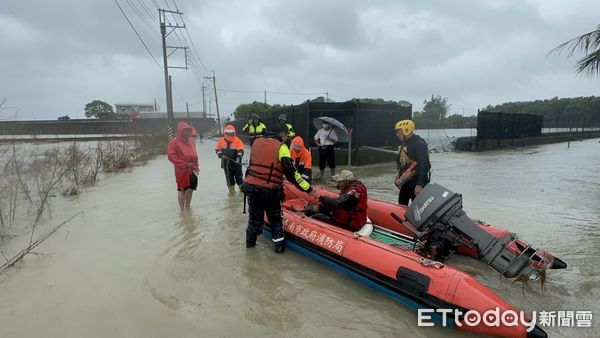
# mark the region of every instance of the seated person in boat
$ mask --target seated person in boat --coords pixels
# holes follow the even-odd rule
[[[340,191],[339,196],[335,198],[324,196],[319,196],[318,201],[318,205],[309,205],[305,211],[307,215],[319,220],[336,225],[351,231],[358,231],[367,223],[367,190],[363,183],[356,179],[351,171],[347,170],[343,170],[338,174],[331,177]]]

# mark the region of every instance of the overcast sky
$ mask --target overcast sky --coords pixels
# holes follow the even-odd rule
[[[328,91],[331,99],[341,101],[354,97],[410,101],[414,110],[421,110],[425,99],[434,94],[447,97],[452,113],[476,114],[477,108],[509,101],[600,95],[600,79],[581,78],[574,74],[576,58],[547,54],[555,46],[578,35],[594,30],[600,23],[600,1],[503,1],[444,1],[376,1],[250,0],[230,1],[175,0],[188,29],[171,35],[170,44],[187,43],[197,54],[188,70],[170,69],[175,87],[174,101],[175,111],[184,111],[186,101],[195,112],[202,109],[202,80],[215,70],[221,115],[228,115],[241,103],[264,100],[264,93],[234,93],[220,90],[264,91],[311,94],[302,96],[267,93],[267,103],[298,104]],[[97,98],[112,104],[123,102],[157,102],[165,110],[164,74],[148,53],[113,0],[2,0],[0,7],[0,75],[0,98],[7,98],[8,108],[0,118],[6,119],[7,112],[18,112],[18,119],[54,119],[65,114],[81,118],[85,104]],[[157,7],[168,8],[164,0],[117,0],[157,61],[162,66]],[[183,64],[182,54],[175,53],[168,61],[175,66]],[[170,9],[176,8],[172,0],[167,0]],[[207,101],[213,94],[207,91]]]

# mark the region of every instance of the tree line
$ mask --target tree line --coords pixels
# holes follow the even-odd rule
[[[544,127],[560,128],[573,127],[595,127],[600,126],[600,97],[591,96],[587,97],[563,98],[555,97],[551,99],[517,102],[507,102],[496,105],[489,105],[481,110],[496,112],[526,114],[535,114],[544,116]],[[458,114],[448,115],[451,107],[447,98],[437,95],[433,95],[428,99],[424,100],[422,111],[413,111],[413,119],[418,129],[459,128],[475,128],[477,123],[476,115],[466,116]],[[254,102],[241,104],[234,110],[233,115],[236,120],[247,120],[254,114],[264,117],[279,113],[283,107],[279,104],[271,104],[255,101]],[[101,119],[115,118],[116,114],[110,104],[99,100],[93,100],[84,107],[85,117]],[[358,99],[354,98],[345,102],[354,102],[359,99],[361,103],[380,104],[392,104],[411,105],[406,101],[402,100],[398,101],[368,98]],[[323,95],[310,100],[312,102],[329,102]],[[59,117],[59,120],[69,119],[68,115]]]
[[[464,116],[457,114],[447,116],[450,106],[447,102],[447,99],[440,96],[432,95],[431,100],[425,100],[422,112],[416,111],[413,114],[413,118],[418,128],[426,129],[427,128],[473,128],[476,124],[476,116]],[[241,104],[234,110],[233,115],[235,120],[248,120],[254,113],[261,117],[270,116],[277,114],[281,111],[282,106],[278,104],[271,105],[262,102],[254,101],[255,102]],[[353,98],[345,102],[355,102],[359,99],[361,103],[374,104],[398,104],[404,106],[412,105],[408,101],[402,100],[396,101],[379,98]],[[323,95],[310,100],[312,102],[330,102]]]
[[[535,114],[544,116],[544,126],[560,128],[582,126],[588,127],[595,126],[600,126],[600,97],[592,96],[588,97],[562,98],[555,97],[551,99],[519,102],[508,102],[497,105],[489,105],[481,110],[496,112],[528,114]],[[451,106],[446,98],[439,95],[433,95],[428,99],[424,100],[422,111],[413,111],[413,120],[419,129],[460,128],[475,128],[477,123],[477,115],[466,116],[459,114],[449,114]],[[237,107],[233,114],[235,120],[248,120],[253,113],[263,117],[279,113],[283,107],[278,104],[272,105],[261,102],[255,102],[242,104]],[[393,103],[404,105],[411,104],[406,101],[393,101],[381,99],[365,98],[359,102],[378,104]],[[324,97],[317,97],[310,102],[327,102]],[[345,102],[351,102],[358,99],[352,99]]]
[[[588,97],[562,98],[555,97],[551,99],[520,102],[508,102],[493,106],[489,105],[484,109],[488,111],[508,113],[522,113],[544,115],[544,127],[550,128],[581,127],[595,127],[600,126],[600,97],[592,96]]]
[[[429,100],[424,100],[422,111],[417,111],[413,112],[413,120],[418,129],[439,129],[462,128],[476,128],[476,115],[466,116],[458,114],[447,115],[452,104],[449,104],[447,99],[439,95],[432,95]]]

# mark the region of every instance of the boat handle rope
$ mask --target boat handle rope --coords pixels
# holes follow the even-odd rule
[[[417,262],[426,267],[432,267],[438,269],[445,267],[443,263],[422,257],[417,258],[403,253],[398,249],[378,242],[374,240],[367,236],[363,236],[353,233],[350,235],[337,229],[332,228],[338,226],[326,224],[328,226],[322,225],[320,220],[319,222],[315,223],[314,224],[320,227],[333,232],[340,235],[354,239],[360,240],[368,244],[373,245],[379,248],[389,252],[411,260]],[[300,213],[302,218],[311,218]],[[367,237],[371,240],[367,242],[363,237]]]

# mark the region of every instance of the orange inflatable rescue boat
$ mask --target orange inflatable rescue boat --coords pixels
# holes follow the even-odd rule
[[[547,337],[546,333],[538,326],[528,320],[514,321],[513,325],[488,325],[482,320],[476,325],[465,325],[469,313],[481,315],[495,311],[497,316],[518,314],[517,310],[475,279],[464,272],[439,262],[454,252],[472,256],[483,261],[507,278],[538,279],[547,269],[567,267],[565,263],[546,252],[532,247],[507,231],[478,221],[471,221],[462,210],[462,201],[460,196],[439,185],[433,184],[426,186],[410,207],[370,199],[368,203],[368,215],[371,222],[356,233],[306,216],[302,212],[308,203],[317,204],[315,199],[286,182],[285,189],[286,198],[283,204],[283,216],[286,244],[290,248],[315,259],[391,296],[414,309],[426,309],[450,311],[454,314],[446,323],[458,330],[495,336],[512,337]],[[338,194],[327,189],[315,188],[318,195],[334,196]],[[432,318],[442,320],[435,313]]]

